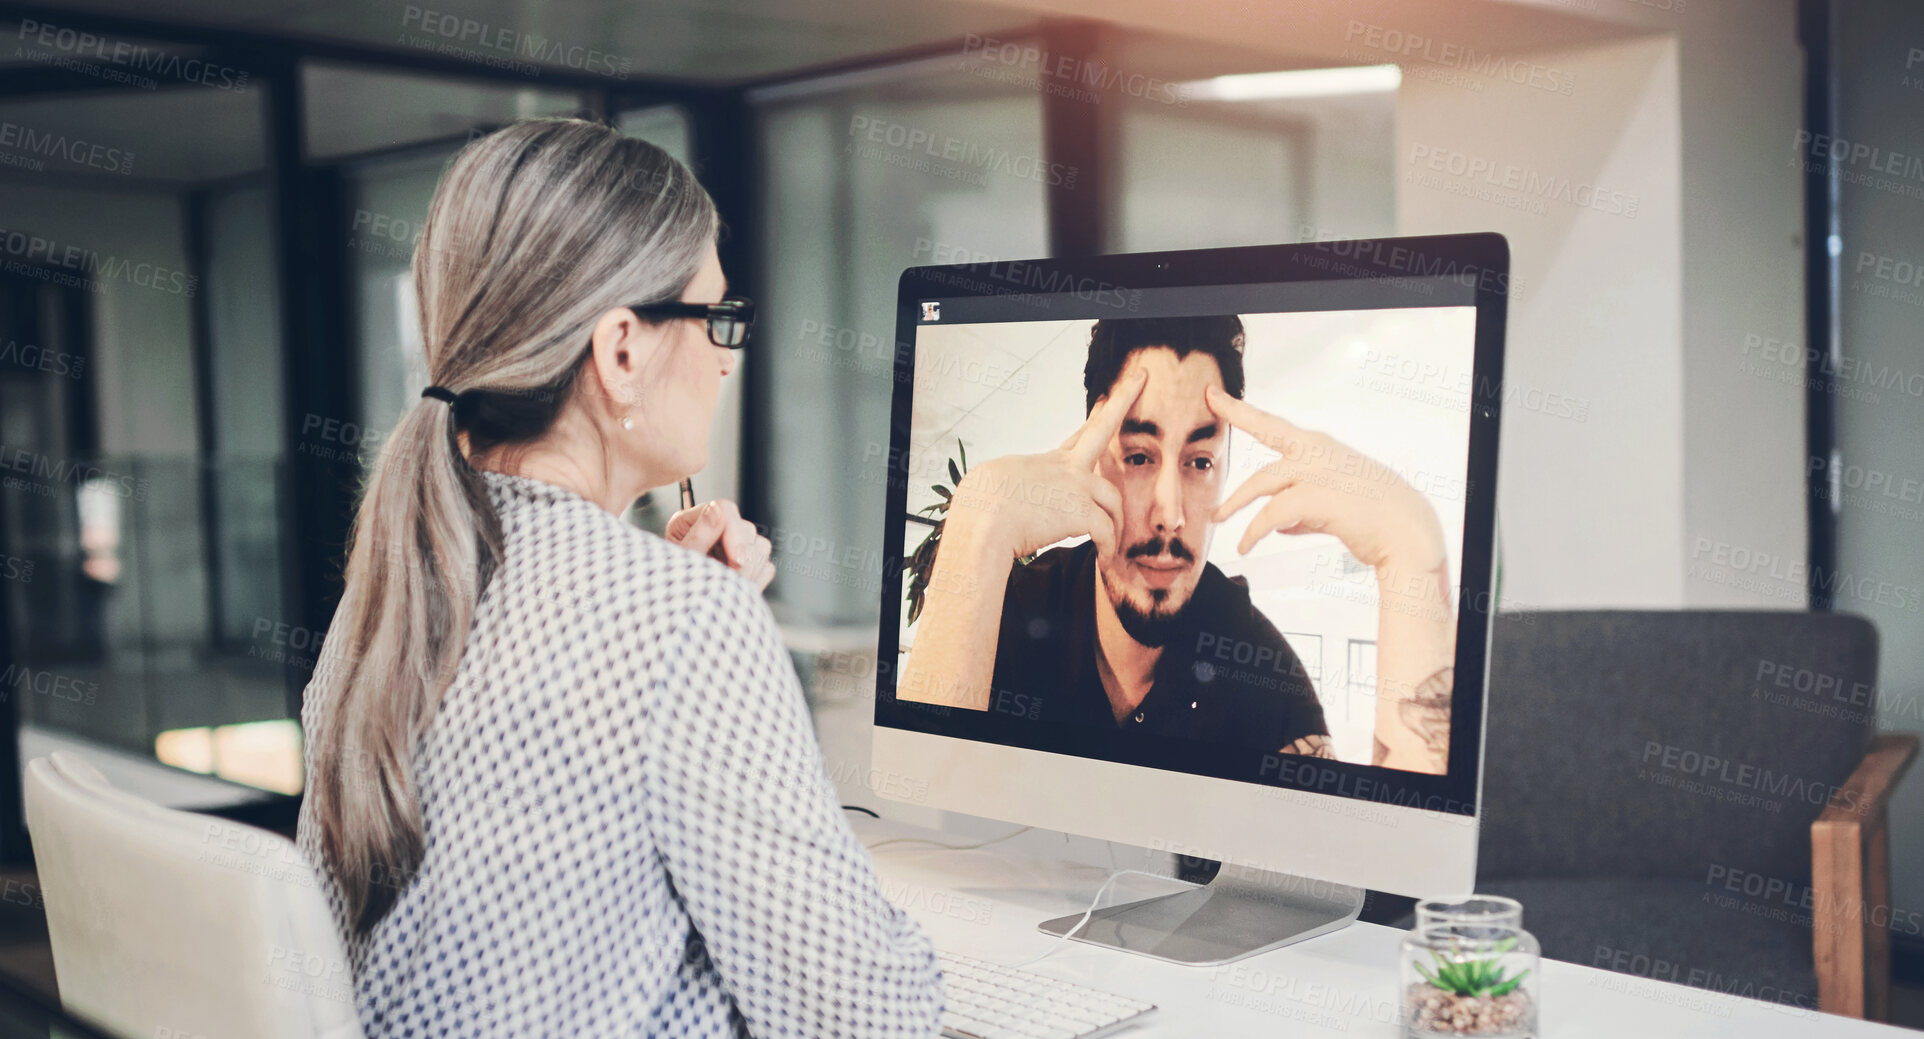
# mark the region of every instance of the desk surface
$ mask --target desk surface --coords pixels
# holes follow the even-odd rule
[[[1402,931],[1359,922],[1337,932],[1218,968],[1185,967],[1071,941],[1028,969],[1057,978],[1153,1001],[1162,1008],[1150,1021],[1122,1034],[1134,1038],[1323,1035],[1400,1037],[1395,971]],[[938,947],[998,962],[1014,962],[1046,951],[1056,939],[1035,930],[1038,921],[1085,910],[1110,870],[986,848],[962,852],[906,841],[877,848],[872,852],[885,893],[921,923]],[[1905,1030],[1545,959],[1540,993],[1543,1039],[1728,1036],[1811,1039],[1909,1035]],[[905,837],[969,844],[964,838],[857,816],[850,820],[865,844]],[[1112,885],[1104,903],[1132,900],[1186,887],[1178,882],[1126,875]]]

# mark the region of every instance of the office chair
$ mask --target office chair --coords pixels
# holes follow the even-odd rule
[[[1845,1015],[1881,1019],[1887,1015],[1889,967],[1888,793],[1917,750],[1917,735],[1877,731],[1877,632],[1866,619],[1849,615],[1782,611],[1563,611],[1497,614],[1492,632],[1477,890],[1518,898],[1546,956]]]
[[[350,970],[315,875],[291,842],[273,833],[210,816],[163,808],[114,787],[90,764],[65,752],[30,762],[25,781],[25,809],[46,911],[59,994],[67,1010],[117,1034],[136,1036],[249,1036],[264,1039],[360,1039]]]

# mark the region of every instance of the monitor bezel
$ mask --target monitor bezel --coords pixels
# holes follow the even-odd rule
[[[884,531],[885,559],[895,561],[883,567],[874,718],[875,726],[951,737],[957,721],[950,713],[895,700],[906,512],[916,339],[921,301],[1010,293],[1025,285],[1086,285],[1108,292],[1203,286],[1433,277],[1441,270],[1474,279],[1475,330],[1456,658],[1448,771],[1439,775],[1322,759],[1293,760],[1289,783],[1323,797],[1355,798],[1311,788],[1358,789],[1358,777],[1375,794],[1449,815],[1474,816],[1479,792],[1493,579],[1497,446],[1501,415],[1504,332],[1510,287],[1508,242],[1498,233],[1453,235],[1319,241],[1294,244],[916,267],[905,270],[899,280],[896,346]],[[1266,786],[1244,775],[1209,776]],[[1020,285],[1011,285],[1013,271],[1020,271]]]

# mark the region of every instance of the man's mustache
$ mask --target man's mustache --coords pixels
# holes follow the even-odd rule
[[[1194,560],[1194,555],[1180,539],[1172,538],[1166,540],[1160,537],[1153,537],[1148,540],[1128,548],[1125,552],[1125,558],[1131,560],[1144,556],[1161,556],[1166,547],[1169,555],[1177,559],[1186,560]]]

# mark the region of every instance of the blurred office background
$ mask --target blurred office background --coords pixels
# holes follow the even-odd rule
[[[1742,8],[1677,0],[1250,0],[1182,6],[1143,0],[878,0],[526,4],[501,0],[348,3],[74,0],[56,6],[0,3],[0,530],[8,740],[0,744],[0,850],[24,858],[16,764],[60,745],[81,749],[118,780],[159,801],[285,824],[300,786],[299,698],[339,592],[340,553],[361,470],[424,381],[406,274],[413,241],[441,167],[471,137],[526,115],[573,114],[608,120],[691,163],[723,208],[723,265],[765,315],[719,412],[700,497],[735,497],[772,538],[783,574],[769,591],[812,693],[834,684],[856,707],[824,725],[823,742],[851,801],[868,803],[859,689],[871,674],[883,568],[898,564],[881,543],[895,279],[907,265],[1459,231],[1502,231],[1514,251],[1500,501],[1505,606],[1832,609],[1864,614],[1880,629],[1886,727],[1924,730],[1924,561],[1917,444],[1924,443],[1924,173],[1899,153],[1924,134],[1924,13],[1898,0],[1758,0]],[[1896,904],[1924,910],[1924,827],[1892,827]],[[1896,818],[1924,816],[1924,783],[1900,791]],[[674,502],[653,494],[632,519],[658,525]]]

